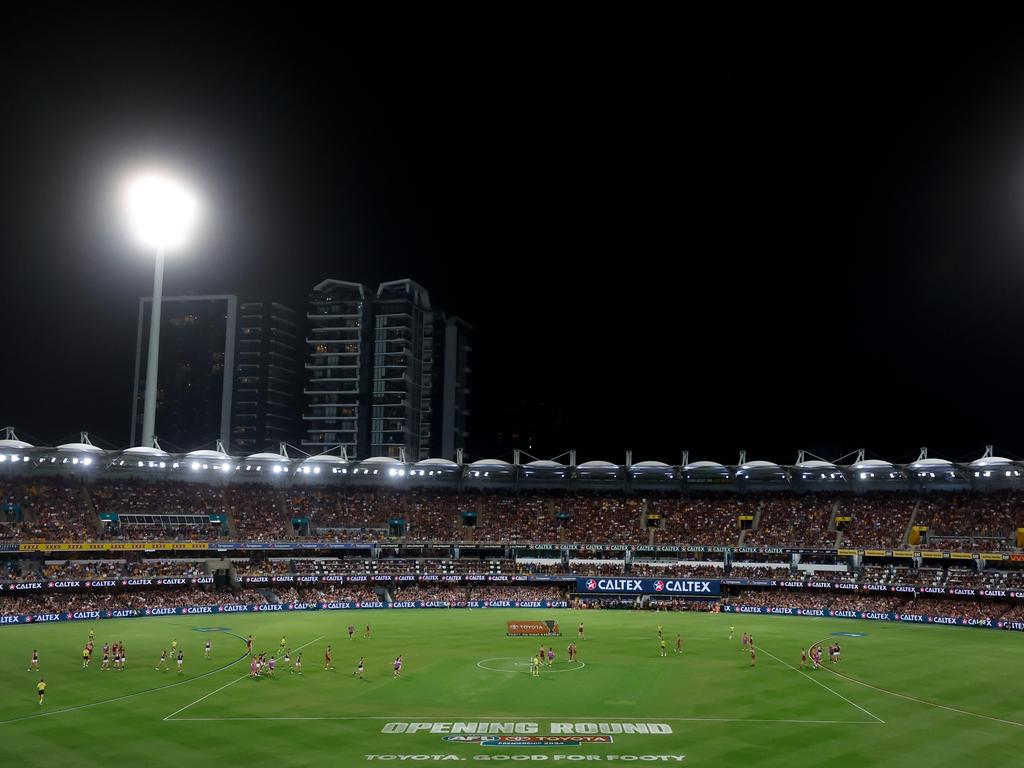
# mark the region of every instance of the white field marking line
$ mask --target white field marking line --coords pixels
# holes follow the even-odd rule
[[[869,716],[879,723],[885,724],[885,721],[880,718],[823,683],[815,679],[806,673],[789,664],[762,647],[760,648],[763,652],[788,668],[799,673],[807,679],[825,689],[846,702]]]
[[[175,718],[169,722],[214,722],[237,721],[353,721],[382,720],[395,721],[396,716],[410,722],[417,721],[433,722],[438,714],[410,716],[406,715],[392,716],[308,716],[226,717],[193,717]],[[608,718],[608,722],[667,722],[757,723],[828,724],[837,724],[876,725],[881,723],[876,721],[775,719],[695,717],[638,718],[629,716]],[[474,714],[474,722],[491,721],[504,721],[511,717],[518,718],[527,718],[541,722],[550,721],[572,721],[589,722],[592,715],[582,716],[557,716],[505,715],[480,715]]]
[[[176,715],[181,712],[210,697],[215,694],[240,681],[249,677],[249,675],[244,675],[231,681],[217,689],[203,696],[162,719],[167,722]],[[295,651],[298,651],[307,646],[322,639],[325,636],[321,636],[302,645],[296,648]]]
[[[1024,728],[1024,723],[999,718],[944,705],[881,688],[848,676],[832,669],[828,669],[829,672],[848,681],[886,694],[932,707],[1008,725]]]
[[[0,721],[0,725],[35,718],[61,714],[133,698],[139,696],[160,691],[195,682],[211,675],[216,674],[233,666],[244,659],[247,655],[243,655],[234,661],[217,669],[204,673],[196,677],[170,684],[108,699],[68,708],[46,712]]]
[[[1024,728],[1024,723],[1017,722],[960,709],[914,697],[882,688],[849,676],[834,669],[822,665],[823,669],[845,680],[898,698],[957,713],[1014,726]]]

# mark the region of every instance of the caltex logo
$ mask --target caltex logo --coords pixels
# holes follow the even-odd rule
[[[664,590],[665,585],[665,581],[658,580],[654,584],[655,591],[659,592]]]
[[[594,591],[597,587],[597,583],[595,579],[591,579],[586,582],[586,586],[589,591]]]

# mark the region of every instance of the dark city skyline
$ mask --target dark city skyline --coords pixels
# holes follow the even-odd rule
[[[815,20],[771,14],[730,19],[701,14],[684,24],[656,18],[442,19],[373,22],[306,11],[278,18],[207,10],[195,15],[146,10],[144,17],[12,18],[0,35],[5,103],[0,122],[0,323],[5,373],[0,390],[0,423],[49,444],[88,431],[110,445],[128,445],[139,299],[151,293],[153,260],[126,235],[113,200],[121,174],[142,162],[157,161],[178,169],[202,194],[203,226],[189,249],[166,260],[165,295],[229,294],[282,303],[305,314],[313,287],[327,278],[370,285],[407,278],[425,287],[436,305],[473,326],[469,456],[508,456],[514,446],[546,459],[574,448],[579,459],[680,461],[680,455],[734,462],[741,448],[752,458],[792,462],[799,447],[831,459],[861,447],[892,460],[913,459],[920,445],[953,460],[977,457],[988,442],[1010,456],[1024,455],[1015,409],[1024,319],[1024,51],[994,16],[946,22]]]

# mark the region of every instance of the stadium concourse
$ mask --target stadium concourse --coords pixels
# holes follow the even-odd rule
[[[771,612],[825,611],[830,615],[939,617],[976,625],[1023,629],[1024,569],[1024,488],[1017,489],[1017,464],[990,456],[966,466],[925,459],[904,467],[867,459],[844,469],[811,461],[785,469],[766,462],[708,466],[589,467],[516,465],[461,468],[452,481],[452,462],[430,464],[429,470],[385,460],[351,464],[334,456],[296,462],[271,453],[237,461],[211,450],[173,460],[153,449],[127,463],[84,442],[62,450],[14,448],[0,440],[5,460],[0,467],[0,615],[12,617],[140,615],[201,608],[271,610],[341,607],[473,606],[527,604]],[[710,594],[673,594],[669,580],[705,580],[715,585]],[[494,471],[501,483],[468,482],[468,478]],[[601,488],[600,472],[622,476]],[[426,472],[450,473],[433,486]]]

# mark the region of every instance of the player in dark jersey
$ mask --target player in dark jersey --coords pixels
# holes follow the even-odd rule
[[[333,670],[334,669],[332,661],[333,658],[331,646],[329,644],[325,652],[324,663],[325,663],[324,670],[325,672],[329,669]]]
[[[39,666],[38,651],[34,649],[31,657],[30,666],[27,671],[39,670]]]
[[[359,679],[363,679],[364,675],[364,657],[360,657],[358,664],[357,669],[353,674],[353,676],[357,676]]]

